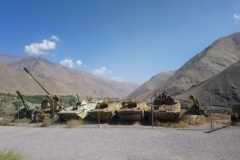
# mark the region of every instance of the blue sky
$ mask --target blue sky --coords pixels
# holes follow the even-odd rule
[[[8,54],[20,56],[40,56],[54,63],[60,63],[69,67],[107,78],[121,81],[134,82],[141,84],[145,82],[158,73],[178,69],[187,61],[200,52],[217,39],[240,31],[240,0],[128,0],[0,0],[0,54]]]

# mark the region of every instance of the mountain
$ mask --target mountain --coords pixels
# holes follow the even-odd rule
[[[192,87],[186,91],[176,96],[176,98],[182,100],[189,101],[189,95],[195,95],[195,96],[199,101],[208,105],[209,101],[209,97],[211,100],[211,104],[217,106],[223,106],[230,107],[235,103],[240,103],[240,88],[239,90],[240,83],[239,78],[240,80],[240,61],[238,61],[223,71],[216,75]]]
[[[9,55],[0,55],[1,70],[1,74],[0,83],[1,83],[0,92],[15,93],[16,89],[21,89],[23,94],[46,94],[42,89],[23,69],[24,67],[28,69],[31,74],[41,83],[43,87],[47,89],[50,93],[60,95],[74,95],[77,93],[81,96],[103,97],[113,97],[124,98],[130,93],[140,85],[134,83],[128,82],[119,82],[111,80],[98,77],[86,72],[72,69],[58,64],[52,63],[45,59],[38,57],[17,57]]]
[[[153,95],[154,95],[156,91],[166,91],[171,95],[175,94],[175,95],[179,94],[193,86],[208,79],[209,78],[216,75],[233,64],[240,60],[240,32],[238,32],[219,39],[215,41],[201,52],[189,60],[179,69],[170,77],[163,83],[159,81],[159,88],[153,88],[150,92],[149,90],[147,95],[145,94],[146,90],[142,90],[138,92],[138,96],[144,99],[149,99]]]
[[[133,97],[137,97],[135,98],[139,101],[143,101],[148,99],[147,98],[152,96],[153,95],[152,91],[155,91],[155,89],[160,87],[166,80],[176,72],[176,69],[175,71],[163,72],[158,74],[154,76],[149,80],[143,84],[134,91],[128,95],[128,99],[132,98]]]

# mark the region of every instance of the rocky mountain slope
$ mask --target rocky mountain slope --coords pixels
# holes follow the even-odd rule
[[[60,95],[74,95],[77,93],[81,96],[103,97],[113,97],[124,98],[135,89],[140,85],[128,82],[119,82],[111,80],[98,77],[83,71],[76,70],[63,66],[59,64],[55,64],[50,62],[45,59],[38,57],[16,57],[8,55],[0,55],[1,70],[0,75],[0,82],[1,86],[0,88],[0,92],[11,93],[15,93],[16,89],[20,89],[22,94],[46,94],[39,85],[22,69],[26,67],[30,72],[50,93]]]
[[[141,92],[143,93],[138,92],[138,97],[141,97],[141,99],[149,99],[151,95],[152,95],[157,91],[165,91],[172,95],[175,94],[179,94],[193,86],[208,79],[209,78],[216,75],[233,64],[240,60],[240,32],[218,39],[200,53],[195,56],[188,61],[179,69],[168,79],[162,84],[159,81],[160,86],[155,86],[153,90],[149,91],[149,95],[145,95],[145,91]]]
[[[239,78],[240,80],[240,61],[238,61],[223,71],[216,75],[192,87],[186,91],[176,96],[177,99],[184,100],[188,100],[189,102],[189,95],[193,94],[199,101],[199,102],[204,103],[207,105],[209,104],[209,97],[211,100],[211,105],[230,107],[235,103],[240,103],[240,88],[239,90],[240,83]]]

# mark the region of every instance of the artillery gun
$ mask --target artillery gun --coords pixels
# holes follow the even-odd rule
[[[166,121],[170,121],[179,122],[180,118],[180,114],[181,106],[180,102],[178,100],[174,99],[171,97],[165,92],[162,93],[157,96],[155,94],[155,98],[152,104],[151,110],[145,112],[145,114],[150,122],[151,122],[153,118],[155,120]]]
[[[41,104],[41,109],[44,114],[51,114],[51,117],[54,117],[56,111],[57,112],[58,112],[64,108],[64,107],[62,103],[62,98],[61,100],[60,96],[50,94],[36,79],[26,68],[23,69],[36,81],[39,85],[47,94],[47,95],[52,102],[52,103],[48,101],[45,100],[45,101],[46,102]]]
[[[20,98],[22,102],[23,108],[20,108],[15,115],[16,120],[17,118],[21,118],[20,119],[27,117],[25,118],[30,118],[33,122],[34,120],[34,111],[35,113],[38,109],[35,107],[33,107],[26,103],[23,98],[19,90],[16,91],[16,92]]]
[[[193,102],[193,104],[190,108],[185,114],[198,115],[205,115],[203,116],[207,117],[209,116],[207,111],[206,110],[204,106],[200,105],[200,104],[196,98],[195,99],[194,95],[190,95],[189,97]]]
[[[77,96],[77,101],[75,106],[70,106],[65,108],[59,112],[58,113],[60,122],[61,121],[66,121],[70,119],[85,119],[88,115],[90,110],[95,109],[98,103],[99,102],[93,101],[92,102],[92,98],[88,98],[87,96],[87,101],[80,101],[78,95]]]
[[[113,101],[114,102],[109,102],[109,98],[105,98],[103,101],[99,102],[98,103],[96,109],[94,109],[90,111],[89,110],[89,115],[91,119],[96,120],[99,118],[101,120],[109,120],[113,118],[115,115],[116,117],[116,111],[120,109],[122,105],[121,106],[121,102],[117,102]]]
[[[144,113],[145,111],[144,110],[147,105],[146,103],[138,103],[136,102],[136,98],[131,98],[133,99],[129,102],[122,102],[122,106],[117,112],[117,114],[121,121],[142,121],[144,117],[145,114]]]

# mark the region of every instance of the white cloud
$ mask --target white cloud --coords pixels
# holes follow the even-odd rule
[[[72,59],[66,58],[66,59],[59,62],[60,64],[71,68],[74,68],[74,63]]]
[[[52,35],[51,38],[52,39],[55,41],[57,41],[57,42],[61,40],[57,37],[58,36]]]
[[[77,60],[76,63],[79,67],[81,67],[82,61],[81,60]]]
[[[43,43],[33,43],[29,45],[25,46],[25,52],[31,55],[37,55],[46,54],[42,51],[46,50],[50,50],[55,49],[56,45],[56,43],[51,41],[49,41],[45,39],[41,42]]]
[[[117,77],[113,77],[110,79],[117,81],[123,81],[124,77],[119,76]]]
[[[108,70],[107,71],[106,67],[102,67],[101,69],[97,69],[93,70],[93,72],[91,73],[101,75],[107,74],[112,72]]]
[[[236,20],[240,20],[240,15],[234,14],[234,17]]]

